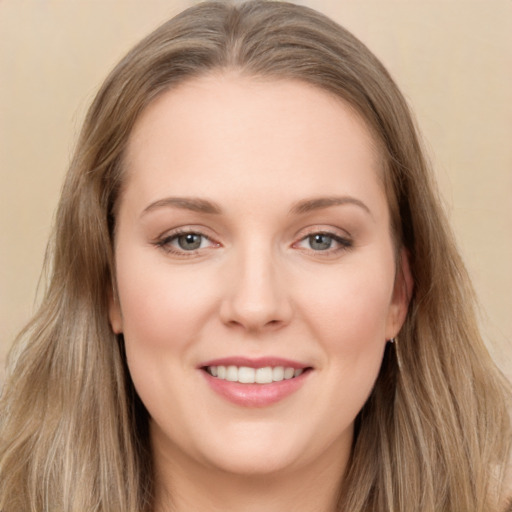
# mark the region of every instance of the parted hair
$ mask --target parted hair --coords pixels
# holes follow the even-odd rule
[[[312,9],[283,2],[255,0],[244,3],[206,2],[193,6],[158,28],[129,52],[107,77],[88,111],[63,188],[46,262],[46,286],[39,310],[14,343],[0,405],[0,511],[5,512],[153,512],[154,478],[148,430],[148,414],[135,392],[126,366],[122,336],[115,336],[108,322],[108,303],[116,284],[113,251],[116,211],[123,184],[123,158],[134,123],[145,108],[164,91],[208,73],[234,69],[249,76],[303,81],[337,96],[353,107],[369,128],[381,152],[382,168],[396,247],[408,252],[414,285],[407,318],[395,344],[388,344],[373,392],[356,419],[355,435],[350,459],[339,495],[340,512],[486,512],[504,510],[502,480],[510,448],[509,388],[487,352],[477,326],[472,286],[456,247],[416,127],[403,96],[384,67],[364,45],[341,26]]]

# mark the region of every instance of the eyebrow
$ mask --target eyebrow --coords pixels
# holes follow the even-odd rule
[[[209,214],[221,214],[221,208],[215,203],[204,199],[189,197],[168,197],[156,201],[147,206],[142,213],[143,215],[156,209],[164,207],[171,207],[189,210],[191,211]]]
[[[346,205],[348,204],[358,206],[372,217],[374,216],[367,205],[359,199],[349,196],[331,196],[329,197],[319,197],[300,201],[294,204],[290,210],[290,213],[295,214],[301,214],[308,213],[315,210],[327,208],[334,206]]]
[[[191,197],[168,197],[156,201],[147,206],[142,213],[143,215],[156,209],[164,207],[171,207],[189,210],[195,212],[218,215],[222,213],[222,210],[218,204],[204,199]],[[359,199],[349,196],[333,196],[329,197],[321,197],[303,200],[294,204],[290,210],[290,214],[301,214],[308,213],[315,210],[337,206],[351,204],[360,207],[368,214],[373,217],[372,213],[366,204]]]

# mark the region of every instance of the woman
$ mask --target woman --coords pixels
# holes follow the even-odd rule
[[[508,389],[484,347],[476,325],[471,287],[443,214],[406,103],[384,68],[362,44],[340,27],[314,11],[290,4],[258,1],[237,6],[207,2],[187,10],[152,33],[122,60],[105,82],[90,109],[65,184],[57,216],[48,289],[40,311],[19,338],[2,401],[0,509],[5,512],[25,510],[176,511],[186,510],[459,511],[505,510],[504,473],[509,450]]]

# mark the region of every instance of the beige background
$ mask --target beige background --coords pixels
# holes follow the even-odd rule
[[[303,2],[328,14],[355,33],[383,60],[412,104],[430,150],[457,236],[482,304],[484,333],[500,365],[512,377],[512,0],[415,0],[319,0]],[[46,242],[66,166],[85,110],[106,73],[139,38],[193,1],[36,0],[0,0],[0,368],[14,337],[33,312],[35,295]]]

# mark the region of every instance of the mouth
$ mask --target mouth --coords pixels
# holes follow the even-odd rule
[[[207,362],[198,367],[204,376],[207,384],[214,392],[235,405],[245,407],[266,407],[278,402],[295,393],[309,380],[308,376],[313,372],[314,368],[295,361],[279,358],[266,358],[251,359],[240,357],[230,357]]]
[[[244,384],[270,384],[274,382],[279,382],[296,378],[306,371],[310,370],[312,367],[296,368],[289,366],[272,366],[254,367],[230,365],[210,365],[201,368],[214,378],[231,382],[236,382]]]

